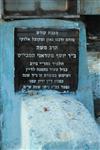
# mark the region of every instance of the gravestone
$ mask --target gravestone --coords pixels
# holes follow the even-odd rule
[[[0,34],[2,38],[0,38],[0,57],[1,55],[0,64],[0,77],[1,95],[2,101],[4,108],[3,107],[4,112],[3,112],[5,127],[4,125],[2,138],[3,144],[3,149],[18,149],[22,141],[21,136],[23,128],[21,128],[22,123],[21,120],[22,116],[22,112],[21,108],[22,104],[26,99],[30,101],[30,98],[34,97],[38,107],[38,103],[37,97],[41,91],[40,102],[42,97],[43,93],[47,94],[51,90],[52,94],[48,94],[51,100],[53,95],[54,90],[58,90],[59,92],[55,91],[59,94],[55,100],[57,100],[57,104],[58,102],[61,109],[59,101],[62,101],[62,99],[59,95],[62,95],[63,95],[64,99],[69,98],[71,101],[78,100],[85,105],[84,106],[93,114],[93,99],[92,95],[91,86],[88,74],[87,58],[86,47],[86,35],[84,25],[80,22],[75,22],[56,19],[30,19],[28,20],[13,21],[7,22],[3,22],[0,26]],[[40,109],[39,112],[42,110],[46,113],[45,114],[50,112],[47,106],[49,103],[49,99],[46,99],[43,109]],[[32,94],[28,93],[28,91],[33,91]],[[32,109],[36,109],[33,104]],[[38,117],[35,112],[36,119]],[[71,96],[74,99],[71,100]],[[36,90],[39,92],[34,92]],[[56,105],[56,101],[55,102],[55,107]]]

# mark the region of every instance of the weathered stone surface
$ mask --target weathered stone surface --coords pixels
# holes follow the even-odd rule
[[[91,149],[99,150],[100,148],[100,139],[99,134],[100,134],[97,126],[94,120],[84,106],[79,102],[72,96],[71,97],[62,95],[57,94],[59,93],[49,92],[46,91],[41,94],[29,97],[25,97],[24,101],[22,103],[22,117],[21,115],[22,121],[22,144],[21,148],[23,149],[36,150],[67,150],[71,149],[78,150],[84,149],[93,150]]]

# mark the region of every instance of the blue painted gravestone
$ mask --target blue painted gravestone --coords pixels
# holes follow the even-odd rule
[[[47,92],[47,90],[52,90],[51,95],[53,91],[57,91],[64,96],[69,97],[73,97],[73,99],[77,100],[84,104],[84,105],[93,116],[93,100],[92,95],[91,86],[88,74],[87,58],[86,47],[86,35],[84,25],[80,22],[76,22],[68,21],[53,19],[36,19],[32,20],[24,20],[8,22],[4,22],[0,24],[0,41],[0,57],[1,55],[0,64],[0,75],[1,95],[1,99],[3,104],[4,112],[4,118],[3,141],[5,149],[9,144],[13,145],[21,142],[21,127],[20,123],[21,111],[21,100],[28,96],[30,97],[36,93],[40,91]],[[58,98],[59,101],[59,95]]]

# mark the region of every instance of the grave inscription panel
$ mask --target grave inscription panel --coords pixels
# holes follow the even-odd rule
[[[24,91],[33,90],[49,89],[53,90],[57,90],[61,92],[67,91],[65,92],[75,91],[77,90],[78,82],[78,74],[79,52],[79,30],[77,29],[68,29],[46,28],[16,28],[15,31],[14,37],[15,45],[14,43],[15,50],[14,59],[15,69],[14,80],[15,92],[22,90]]]

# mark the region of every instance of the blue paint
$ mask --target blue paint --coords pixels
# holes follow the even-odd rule
[[[76,150],[95,150],[93,149],[98,150],[99,150],[99,148],[96,142],[95,144],[93,143],[90,144],[92,145],[87,144],[87,142],[85,141],[78,141],[78,145],[74,146],[73,145],[73,140],[71,145],[71,141],[69,142],[61,142],[49,143],[43,147],[43,150],[73,150],[71,149]]]
[[[17,27],[26,27],[24,28],[31,27],[35,27],[40,28],[42,27],[68,29],[78,29],[80,30],[79,49],[79,74],[78,89],[75,93],[65,94],[67,96],[72,96],[76,99],[77,99],[85,105],[85,106],[93,116],[94,109],[93,108],[93,100],[91,88],[91,85],[88,73],[87,57],[86,46],[86,37],[85,28],[82,22],[74,22],[61,20],[53,19],[35,19],[33,20],[25,20],[8,22],[4,22],[0,24],[0,38],[1,36],[0,40],[0,59],[1,57],[0,64],[1,68],[0,72],[1,76],[1,93],[2,101],[4,109],[4,118],[5,126],[3,132],[3,142],[6,146],[13,141],[15,141],[19,143],[21,139],[19,137],[21,129],[20,126],[19,121],[17,121],[17,124],[10,123],[14,121],[13,115],[11,114],[18,114],[18,116],[16,115],[17,120],[20,120],[21,98],[25,96],[24,95],[16,94],[14,92],[14,28]],[[19,108],[14,109],[14,108],[15,103]]]

